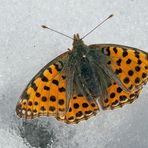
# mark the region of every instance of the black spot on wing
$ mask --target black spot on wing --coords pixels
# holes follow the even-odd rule
[[[54,110],[55,112],[55,107],[54,106],[50,106],[49,109],[49,110],[53,112]]]
[[[60,104],[58,105],[63,105],[64,103],[64,99],[59,99],[58,103]]]
[[[62,79],[66,79],[66,76],[64,75],[62,75]]]
[[[133,76],[134,72],[131,70],[129,70],[128,73],[129,76]]]
[[[139,54],[140,54],[136,49],[135,51],[135,57],[139,58]]]
[[[122,69],[120,68],[118,70],[117,68],[115,72],[118,76],[118,74],[122,73]]]
[[[110,56],[110,47],[106,47],[108,48],[102,48],[102,50],[103,54],[104,54],[108,56]]]
[[[116,61],[116,62],[118,66],[121,66],[121,61],[123,60],[119,59]]]
[[[44,90],[48,90],[46,91],[50,90],[50,87],[46,86],[44,86]]]
[[[53,81],[52,79],[52,83],[58,86],[59,85],[59,81],[54,79]]]
[[[65,92],[67,90],[63,87],[61,87],[60,89],[59,87],[59,92]]]
[[[140,78],[138,76],[135,80],[136,85],[137,84],[140,83]]]
[[[55,102],[56,101],[56,97],[54,96],[50,96],[50,101]]]
[[[128,84],[130,80],[129,79],[128,77],[125,77],[123,80],[124,83],[127,84]]]
[[[43,96],[42,99],[43,102],[46,102],[47,100],[46,96]]]
[[[111,93],[110,96],[110,98],[114,98],[115,97],[115,93]]]
[[[78,103],[74,103],[74,108],[77,109],[79,108],[79,104]]]
[[[123,57],[125,57],[129,54],[128,53],[126,49],[123,49]]]
[[[142,61],[140,59],[138,59],[137,64],[140,64],[138,65],[142,64]]]
[[[118,94],[119,93],[123,92],[122,91],[122,90],[119,86],[117,89]]]
[[[34,90],[35,91],[36,91],[38,87],[36,85],[33,81],[31,84],[31,86]]]
[[[42,81],[44,82],[48,82],[48,78],[47,77],[43,75],[41,78]]]
[[[129,59],[126,61],[126,64],[130,64],[132,61],[133,60]]]
[[[30,100],[28,103],[29,106],[32,106],[32,102]]]
[[[46,110],[44,106],[43,105],[40,109],[41,111],[45,111]]]
[[[142,78],[146,78],[147,77],[147,73],[143,72],[145,73],[142,73]]]
[[[84,103],[82,104],[83,108],[87,108],[88,106],[88,104],[86,103]]]
[[[38,92],[36,92],[36,97],[40,97],[42,95]]]
[[[50,66],[49,68],[46,69],[50,72],[49,73],[53,74],[52,73],[52,70]]]
[[[141,68],[138,66],[136,66],[135,69],[138,73],[139,72]]]
[[[83,115],[82,111],[80,111],[76,113],[76,117],[81,117]]]
[[[118,52],[117,48],[115,47],[114,46],[113,50],[115,54]]]

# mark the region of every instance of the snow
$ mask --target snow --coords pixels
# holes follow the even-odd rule
[[[0,0],[0,11],[0,148],[38,148],[36,147],[47,148],[51,147],[54,148],[83,148],[87,147],[96,148],[144,148],[148,147],[148,108],[147,110],[148,102],[147,103],[148,88],[146,85],[137,101],[118,110],[102,112],[87,121],[84,121],[76,125],[67,125],[58,121],[53,118],[41,118],[31,121],[26,122],[18,119],[15,114],[15,109],[16,103],[22,91],[30,80],[44,65],[63,52],[72,47],[72,41],[65,37],[41,28],[41,25],[47,25],[70,36],[78,32],[82,36],[108,16],[113,13],[115,16],[86,38],[84,40],[86,44],[103,43],[114,43],[126,45],[139,48],[148,52],[148,0],[115,0],[107,0],[109,1],[99,0],[46,0],[43,1],[39,0],[34,1],[26,0]]]

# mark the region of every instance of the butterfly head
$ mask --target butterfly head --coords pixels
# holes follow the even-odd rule
[[[79,34],[74,34],[73,41],[73,45],[72,52],[73,50],[72,55],[77,59],[79,57],[83,57],[81,56],[85,57],[88,49],[87,45],[85,45],[82,39],[82,38],[79,37]]]
[[[74,34],[73,41],[73,47],[74,49],[79,48],[83,46],[84,46],[84,42],[83,41],[79,36],[79,34]]]

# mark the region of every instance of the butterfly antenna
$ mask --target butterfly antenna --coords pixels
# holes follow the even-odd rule
[[[112,14],[110,15],[104,20],[95,27],[85,35],[80,39],[83,39],[95,30],[105,22],[109,19],[113,17],[115,15]]]
[[[45,29],[48,29],[52,31],[62,35],[73,40],[73,38],[65,34],[53,29],[48,27],[44,25],[40,26]]]

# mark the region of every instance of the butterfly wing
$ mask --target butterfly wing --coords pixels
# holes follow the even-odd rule
[[[45,66],[44,68],[40,70],[36,76],[31,80],[22,94],[19,101],[18,102],[16,107],[16,111],[17,115],[21,118],[28,119],[32,119],[36,117],[43,116],[53,116],[59,120],[63,121],[67,123],[77,123],[82,120],[90,117],[96,114],[98,107],[96,104],[90,104],[83,95],[79,95],[77,90],[76,89],[76,85],[75,88],[71,90],[73,91],[70,97],[70,101],[67,101],[67,88],[69,89],[67,86],[67,79],[69,74],[66,70],[68,65],[69,52],[65,52],[65,53],[56,58]],[[68,110],[67,109],[67,102],[69,103]]]
[[[96,102],[92,102],[90,103],[86,98],[84,95],[78,93],[77,89],[77,85],[76,87],[75,85],[73,94],[71,98],[69,111],[66,113],[66,117],[65,122],[68,123],[77,123],[81,121],[82,120],[86,120],[95,115],[96,115],[96,114],[99,110],[98,104]]]
[[[112,80],[112,84],[108,87],[107,92],[108,93],[107,97],[102,99],[103,100],[99,100],[101,104],[104,109],[112,109],[120,107],[124,105],[125,104],[131,103],[138,97],[141,90],[144,84],[146,84],[148,80],[148,53],[145,52],[135,48],[120,45],[108,44],[99,44],[97,45],[90,45],[89,48],[95,53],[101,55],[99,58],[103,58],[105,60],[101,61],[103,62],[102,66],[106,73],[110,76]]]

